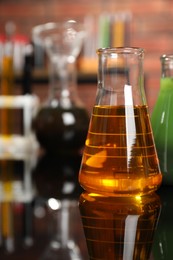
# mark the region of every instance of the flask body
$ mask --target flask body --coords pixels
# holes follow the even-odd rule
[[[94,105],[89,127],[79,175],[79,181],[82,187],[89,192],[104,193],[110,196],[120,195],[124,196],[140,194],[141,195],[157,189],[161,183],[162,177],[160,171],[148,110],[143,87],[143,71],[142,67],[143,57],[143,50],[136,48],[117,48],[111,49],[107,48],[98,50],[99,61],[98,86],[95,105]]]
[[[87,111],[84,107],[73,106],[67,109],[62,107],[56,107],[46,106],[41,108],[33,122],[33,128],[35,129],[36,137],[40,144],[47,152],[55,154],[67,155],[73,153],[80,152],[84,145],[87,133],[89,119]]]
[[[163,184],[173,184],[173,169],[172,165],[173,143],[173,137],[172,133],[173,129],[172,120],[173,120],[172,116],[173,106],[173,70],[172,66],[173,62],[173,55],[162,55],[161,58],[161,69],[162,73],[160,81],[160,88],[157,100],[154,107],[151,118],[151,122],[152,124],[156,147],[160,163],[161,170],[163,174]]]

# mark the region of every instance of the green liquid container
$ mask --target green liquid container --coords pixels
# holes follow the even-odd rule
[[[152,113],[151,120],[156,147],[158,155],[161,171],[163,175],[163,184],[169,185],[173,185],[173,55],[161,55],[161,60],[162,74],[160,82],[160,89],[158,97]]]

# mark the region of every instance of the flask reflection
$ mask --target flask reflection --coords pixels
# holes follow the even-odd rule
[[[93,193],[85,192],[81,194],[79,204],[84,230],[88,248],[90,259],[132,260],[136,259],[149,259],[153,242],[153,238],[160,213],[161,205],[159,196],[155,193],[142,196],[124,197],[108,197]]]

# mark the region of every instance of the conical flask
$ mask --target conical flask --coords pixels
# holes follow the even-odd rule
[[[144,194],[157,189],[161,183],[162,177],[160,170],[148,111],[143,85],[143,63],[144,51],[140,48],[125,48],[110,48],[100,49],[97,51],[99,60],[98,77],[98,85],[96,99],[91,117],[79,175],[79,181],[82,187],[89,192],[104,193],[110,195],[125,195]]]
[[[172,114],[173,108],[173,55],[162,55],[160,59],[161,61],[161,67],[162,73],[160,83],[160,89],[158,97],[152,113],[151,120],[156,147],[160,163],[161,170],[163,174],[163,184],[173,184],[173,169],[172,165],[173,145],[173,118]]]

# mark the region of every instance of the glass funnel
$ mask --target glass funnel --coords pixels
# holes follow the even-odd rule
[[[76,59],[80,52],[85,34],[83,25],[73,20],[69,20],[68,22],[48,23],[34,27],[32,32],[34,44],[42,45],[45,49],[48,56],[49,64],[50,86],[49,96],[46,104],[40,110],[33,123],[33,126],[38,140],[43,148],[49,152],[54,153],[62,152],[60,153],[66,153],[73,150],[78,150],[83,147],[87,132],[88,124],[88,115],[83,104],[78,96],[76,82]]]
[[[98,79],[98,85],[95,104],[92,113],[82,161],[79,176],[79,181],[82,187],[87,191],[112,195],[124,195],[143,194],[157,189],[161,182],[162,178],[159,167],[148,111],[143,85],[143,61],[144,53],[143,49],[137,48],[107,48],[97,50],[99,60]]]

